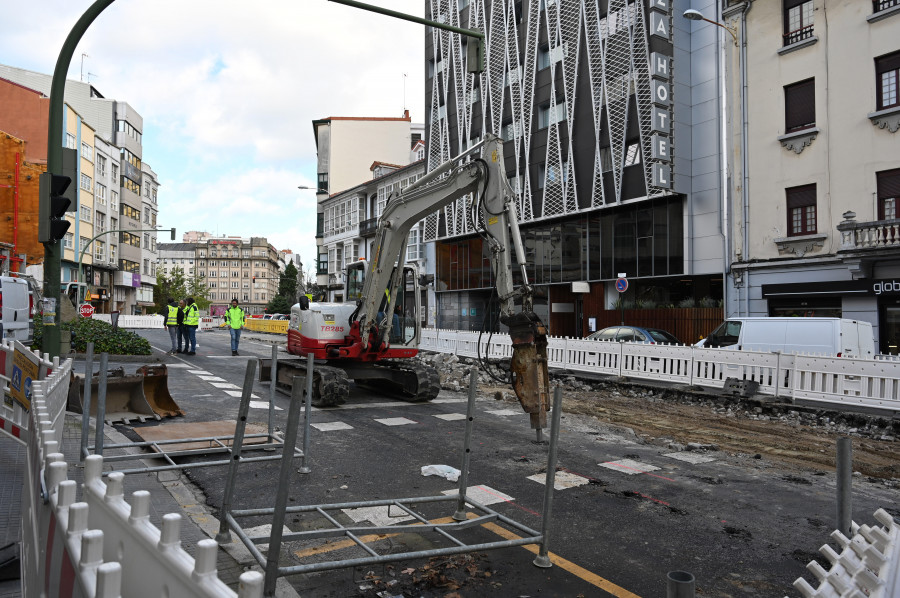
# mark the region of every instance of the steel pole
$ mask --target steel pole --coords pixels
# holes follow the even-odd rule
[[[852,513],[852,495],[851,491],[852,473],[852,442],[850,438],[843,437],[838,439],[837,444],[836,464],[837,484],[837,529],[846,536],[851,537]]]
[[[307,474],[311,472],[310,468],[307,464],[307,458],[309,450],[310,440],[309,434],[311,415],[311,399],[313,392],[314,358],[311,352],[307,357],[307,370],[306,381],[305,404],[305,415],[303,445],[303,453],[301,459],[301,466],[298,470],[298,473]]]
[[[474,408],[477,385],[477,370],[473,368],[469,372],[470,379],[466,418],[466,423],[461,470],[459,481],[457,509],[452,518],[457,521],[465,521],[467,517],[466,512],[466,493],[471,456],[471,441],[474,424]]]
[[[562,388],[558,385],[554,391],[554,396],[550,440],[550,444],[545,483],[545,491],[541,531],[541,542],[538,555],[532,563],[541,568],[551,568],[552,563],[548,555],[549,551],[548,546],[550,519],[552,512],[553,495],[554,491],[557,461],[559,432],[561,414]]]
[[[56,63],[51,83],[48,128],[47,161],[47,173],[62,175],[63,123],[65,80],[73,55],[79,42],[90,25],[114,0],[96,0],[77,21],[64,42]],[[59,240],[44,244],[44,297],[55,299],[57,313],[56,322],[43,328],[43,351],[54,357],[60,355],[61,277],[61,266],[62,252]],[[79,181],[72,181],[77,193]]]
[[[103,438],[107,390],[108,368],[108,352],[103,352],[100,357],[100,367],[98,387],[97,409],[94,454],[102,456],[103,450]]]
[[[87,341],[85,359],[85,378],[82,402],[82,415],[81,448],[79,461],[83,462],[84,458],[88,455],[88,448],[89,426],[92,385],[93,355],[94,343]]]

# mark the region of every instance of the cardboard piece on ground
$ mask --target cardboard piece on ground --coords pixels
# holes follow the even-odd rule
[[[210,421],[208,422],[180,423],[167,423],[163,425],[147,427],[137,427],[133,430],[146,441],[151,442],[170,440],[214,437],[219,437],[221,442],[227,446],[232,446],[232,439],[222,439],[226,436],[233,437],[235,432],[235,421]],[[178,451],[218,447],[217,443],[210,441],[197,441],[193,442],[171,443],[160,446],[165,451]],[[267,426],[247,424],[245,430],[243,445],[262,444],[268,442],[268,437],[246,438],[248,434],[267,433]]]

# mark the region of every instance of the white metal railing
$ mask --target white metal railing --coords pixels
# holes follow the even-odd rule
[[[164,328],[165,318],[161,315],[157,314],[153,315],[124,315],[120,314],[118,318],[118,325],[120,328],[143,329],[157,329]],[[93,318],[104,322],[111,323],[111,314],[100,314],[94,313]]]
[[[9,403],[0,400],[0,433],[13,438],[24,444],[28,443],[29,431],[29,409],[13,398]],[[16,341],[3,338],[0,342],[0,395],[9,397],[9,386],[13,372],[14,355],[16,348]],[[24,353],[29,353],[38,364],[38,378],[45,377],[59,366],[58,360],[51,361],[48,354],[41,355],[38,351],[31,351],[19,343],[19,350]]]
[[[884,509],[878,509],[873,516],[882,526],[859,525],[854,521],[851,526],[852,538],[848,538],[838,530],[832,531],[831,538],[839,547],[839,553],[826,543],[819,550],[831,564],[830,570],[826,570],[816,561],[811,561],[806,568],[820,581],[817,589],[801,577],[792,584],[804,598],[858,597],[879,598],[895,598],[900,595],[900,526]]]
[[[22,529],[22,589],[25,596],[80,596],[86,598],[115,598],[121,596],[178,596],[202,598],[260,598],[263,592],[263,574],[250,570],[241,575],[238,592],[231,590],[218,576],[216,568],[218,545],[213,539],[200,540],[194,558],[181,548],[180,530],[181,514],[165,513],[161,530],[150,521],[150,494],[146,490],[132,493],[130,505],[124,498],[122,472],[110,473],[106,481],[102,479],[103,459],[100,455],[87,456],[84,467],[83,502],[76,502],[77,483],[67,479],[69,470],[77,467],[79,463],[67,463],[61,450],[66,404],[72,359],[60,364],[55,357],[52,370],[43,381],[34,382],[31,409],[28,414],[31,433],[28,439],[21,517]]]
[[[557,337],[549,337],[547,350],[549,367],[576,373],[585,373],[722,388],[729,379],[757,382],[759,393],[833,408],[840,405],[894,413],[900,412],[900,360],[879,356],[871,359],[787,354],[700,348],[691,346],[626,343]],[[513,354],[509,334],[431,329],[422,330],[420,346],[423,350],[469,357],[487,357],[493,359],[508,359]]]

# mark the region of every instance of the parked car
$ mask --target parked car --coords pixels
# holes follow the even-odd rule
[[[849,319],[812,317],[750,317],[746,318],[729,318],[695,346],[754,351],[816,354],[842,357],[872,357],[875,353],[873,327],[871,323]]]
[[[2,321],[0,321],[0,334],[2,338],[18,340],[27,346],[32,344],[34,332],[34,296],[27,280],[9,276],[0,276],[0,312],[2,312]]]
[[[585,338],[592,340],[644,343],[647,344],[682,344],[675,336],[668,332],[659,329],[630,326],[613,326],[605,328],[590,334]]]

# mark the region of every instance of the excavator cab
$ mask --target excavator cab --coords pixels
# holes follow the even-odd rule
[[[399,283],[395,289],[385,289],[376,316],[376,324],[380,332],[391,328],[383,339],[393,347],[418,348],[420,333],[421,294],[417,267],[412,264],[405,264]],[[367,267],[367,263],[364,259],[348,264],[345,275],[345,296],[349,302],[361,302]],[[390,306],[392,297],[395,297],[392,310]]]

